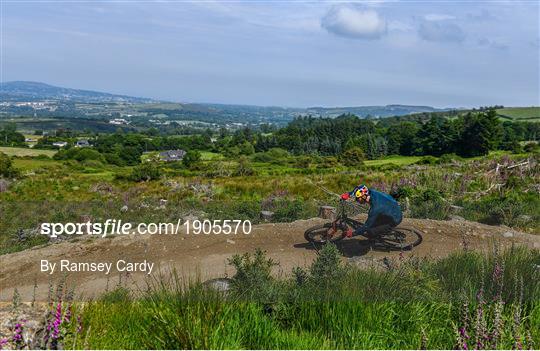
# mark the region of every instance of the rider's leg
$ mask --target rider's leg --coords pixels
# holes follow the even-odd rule
[[[393,228],[396,226],[396,225],[393,219],[389,216],[383,215],[379,215],[376,219],[374,224],[372,228],[369,229],[366,234],[369,238],[376,238],[388,232]]]

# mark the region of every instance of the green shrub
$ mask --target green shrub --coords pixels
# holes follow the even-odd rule
[[[536,142],[528,142],[530,143],[526,143],[523,148],[524,152],[531,153],[540,151],[540,145]]]
[[[336,157],[330,156],[328,157],[322,157],[319,165],[318,168],[333,168],[338,166],[339,164],[338,160]]]
[[[201,158],[201,154],[199,151],[193,150],[189,150],[184,156],[182,160],[183,165],[189,169],[191,169],[195,167],[200,160]]]
[[[327,284],[338,281],[342,278],[345,273],[345,269],[341,262],[341,254],[336,246],[332,243],[328,243],[320,250],[317,257],[313,262],[310,268],[310,278],[317,284]]]
[[[93,160],[104,161],[104,157],[97,151],[93,149],[87,148],[81,148],[79,149],[74,149],[78,151],[73,155],[73,159],[74,159],[80,162],[82,161],[89,160]]]
[[[437,161],[437,164],[448,164],[458,160],[459,160],[463,159],[455,154],[442,154]]]
[[[450,213],[450,206],[444,199],[438,191],[428,188],[417,195],[412,197],[411,206],[411,216],[417,218],[426,218],[443,220],[447,219]]]
[[[483,223],[494,225],[498,225],[503,224],[512,227],[538,227],[540,224],[540,214],[537,212],[540,207],[540,200],[536,194],[526,193],[521,193],[517,191],[510,191],[503,195],[493,194],[485,197],[478,201],[468,201],[463,204],[464,209],[463,212],[465,218]]]
[[[131,173],[129,179],[136,182],[147,181],[159,179],[161,175],[160,169],[154,164],[150,162],[147,162],[133,168]]]
[[[114,153],[108,153],[104,154],[105,161],[110,164],[118,166],[124,166],[127,164],[126,163],[118,154]]]
[[[17,177],[19,174],[18,170],[16,170],[13,166],[11,158],[7,155],[1,152],[0,153],[0,176],[11,178]]]
[[[289,152],[283,149],[279,148],[271,148],[267,153],[271,158],[276,159],[283,158],[287,158],[290,156]]]
[[[302,155],[304,156],[300,156],[296,157],[295,163],[295,167],[305,169],[309,168],[312,162],[313,162],[312,157],[311,157],[307,155]]]
[[[415,192],[415,191],[412,187],[408,186],[400,186],[396,188],[396,189],[392,194],[393,197],[396,198],[407,198],[412,196]]]
[[[255,162],[269,163],[274,159],[266,152],[260,152],[262,153],[257,153],[252,156],[252,160]]]
[[[241,156],[238,161],[238,165],[236,169],[233,174],[235,176],[251,176],[256,174],[255,170],[251,167],[251,165],[249,161],[245,156]]]
[[[271,259],[267,258],[265,252],[258,248],[253,255],[246,253],[242,255],[235,254],[229,261],[229,264],[233,266],[236,270],[235,274],[232,278],[232,284],[233,292],[240,296],[247,297],[251,297],[255,296],[264,298],[269,291],[274,280],[271,274],[271,268],[278,264]]]
[[[341,162],[346,166],[351,167],[358,166],[362,165],[364,161],[366,158],[364,151],[359,147],[353,147],[343,152],[340,158]]]
[[[303,217],[302,215],[305,210],[304,202],[300,199],[291,200],[283,198],[275,201],[274,220],[277,222],[291,222],[298,219]]]
[[[421,165],[433,165],[437,164],[438,160],[436,157],[430,156],[423,156],[421,159],[416,162],[416,164]]]

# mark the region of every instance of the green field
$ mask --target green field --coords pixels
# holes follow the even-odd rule
[[[29,156],[33,157],[41,155],[45,155],[49,157],[55,156],[54,155],[58,152],[54,150],[46,150],[29,148],[7,147],[0,147],[0,152],[4,153],[10,156],[14,156],[21,157]]]
[[[213,152],[203,151],[201,153],[201,160],[206,161],[211,161],[220,160],[224,159],[224,156],[222,154]]]
[[[390,156],[389,157],[381,158],[383,159],[369,160],[365,161],[365,164],[369,166],[378,166],[388,164],[393,164],[403,166],[412,164],[420,160],[422,158],[419,156]]]
[[[497,110],[498,115],[502,117],[505,120],[535,121],[540,122],[540,107],[516,107],[514,108],[505,108]]]

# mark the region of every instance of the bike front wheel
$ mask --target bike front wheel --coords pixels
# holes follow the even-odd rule
[[[336,242],[344,238],[346,233],[345,232],[346,228],[336,225],[333,223],[325,223],[325,224],[312,227],[306,230],[304,234],[305,239],[309,242],[317,244],[324,244],[330,242]]]

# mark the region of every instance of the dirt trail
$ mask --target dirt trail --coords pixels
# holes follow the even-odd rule
[[[11,301],[14,287],[18,289],[23,301],[31,301],[36,282],[36,300],[47,299],[50,279],[55,283],[67,273],[59,271],[60,260],[64,259],[73,262],[112,262],[112,269],[109,275],[102,272],[71,272],[66,275],[69,284],[74,284],[77,294],[92,297],[117,284],[121,280],[127,287],[144,287],[146,279],[156,276],[173,268],[185,279],[207,279],[234,274],[227,261],[233,254],[251,252],[257,248],[265,249],[269,256],[280,263],[275,274],[288,273],[293,267],[309,265],[316,255],[316,251],[303,239],[303,233],[308,227],[325,222],[318,218],[287,223],[255,225],[250,235],[163,235],[159,236],[145,235],[135,235],[111,238],[88,238],[58,243],[1,256],[0,301]],[[405,219],[403,224],[413,226],[424,232],[422,244],[404,255],[439,258],[461,249],[465,243],[470,249],[487,250],[494,244],[508,246],[514,243],[540,249],[540,236],[516,232],[508,228],[489,226],[466,221],[445,221]],[[388,252],[371,249],[364,238],[354,238],[342,241],[339,246],[345,260],[354,259],[359,256],[374,259],[397,256],[400,252]],[[154,267],[151,275],[141,272],[121,274],[115,269],[117,260],[132,262],[153,262]],[[55,274],[40,272],[40,260],[58,263]]]

